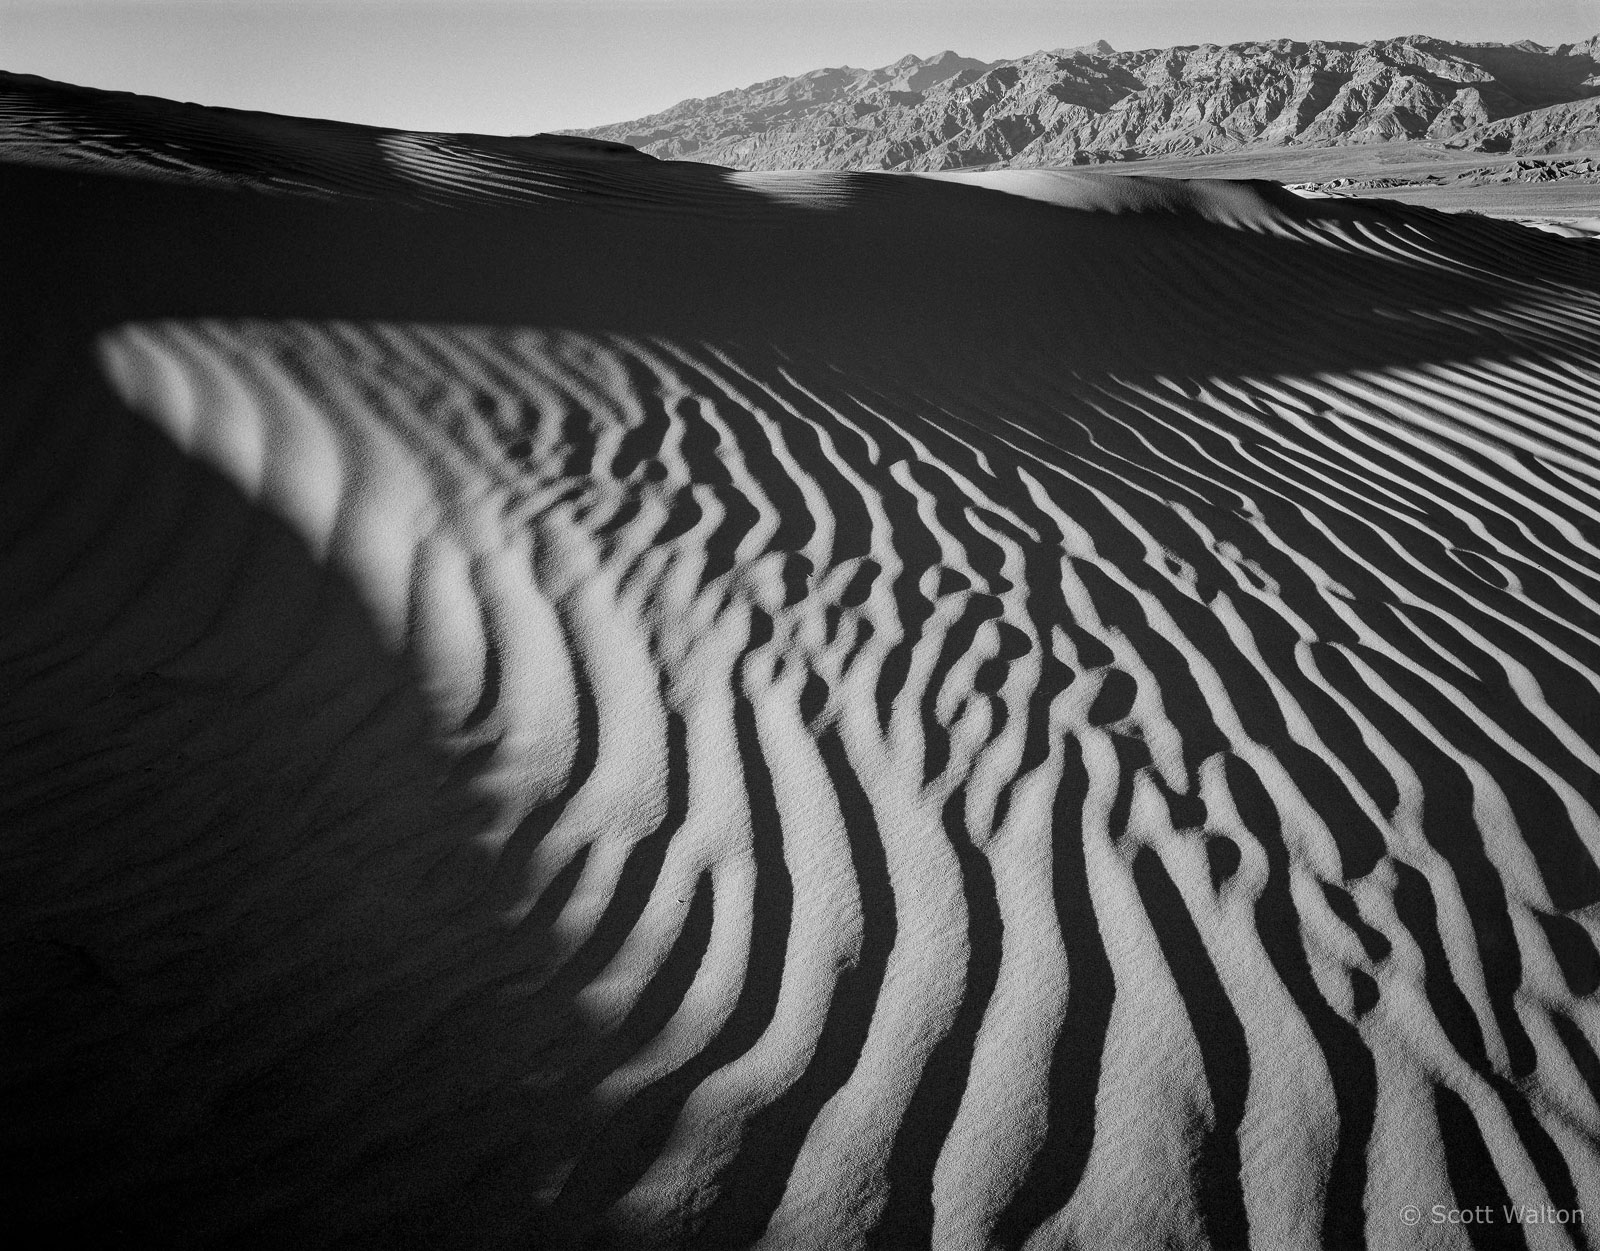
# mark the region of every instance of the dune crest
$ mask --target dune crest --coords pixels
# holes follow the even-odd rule
[[[1468,1246],[1463,1226],[1408,1226],[1405,1207],[1600,1211],[1600,810],[1600,490],[1600,270],[1589,242],[1394,205],[1303,202],[1269,185],[1113,180],[1045,172],[958,179],[734,174],[455,136],[346,133],[320,192],[63,173],[28,155],[3,176],[27,211],[0,353],[7,404],[0,514],[3,795],[5,1086],[21,1108],[3,1142],[30,1182],[23,1215],[63,1229],[170,1228],[195,1245],[806,1247]],[[92,99],[119,153],[158,147],[165,122]],[[1532,1247],[1592,1244],[1571,1222],[1510,1227]],[[214,116],[234,161],[256,140]]]

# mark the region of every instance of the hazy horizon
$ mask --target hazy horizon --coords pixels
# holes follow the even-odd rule
[[[1210,3],[1175,0],[1091,1],[1068,10],[1036,0],[1001,0],[983,5],[953,0],[326,0],[88,0],[0,0],[0,69],[202,103],[415,129],[512,134],[603,125],[644,116],[686,100],[827,66],[873,67],[947,50],[990,61],[1104,39],[1119,50],[1283,38],[1357,41],[1416,33],[1463,41],[1570,43],[1600,33],[1600,7],[1577,0],[1550,0],[1516,9],[1484,0],[1412,3],[1370,0]]]

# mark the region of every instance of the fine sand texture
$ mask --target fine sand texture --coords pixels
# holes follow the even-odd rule
[[[1269,182],[1172,181],[1041,171],[938,177],[735,173],[576,140],[408,134],[183,106],[0,76],[0,1148],[8,1224],[44,1245],[275,1248],[1017,1249],[1597,1247],[1600,1220],[1600,242],[1380,200],[1300,199]]]

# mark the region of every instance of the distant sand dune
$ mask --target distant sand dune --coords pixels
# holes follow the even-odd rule
[[[0,602],[0,973],[8,1165],[26,1181],[20,1217],[99,1237],[158,1229],[176,1245],[893,1248],[1468,1246],[1468,1230],[1427,1220],[1435,1206],[1600,1211],[1600,482],[1600,267],[1590,242],[1382,203],[1299,202],[1271,187],[1058,176],[723,175],[545,143],[327,129],[321,190],[284,193],[274,171],[313,158],[297,122],[185,115],[193,174],[122,179],[64,171],[91,120],[116,161],[174,140],[167,108],[12,81],[3,193],[23,210],[4,259]],[[1496,1223],[1533,1248],[1596,1244],[1591,1226]],[[213,189],[221,149],[249,176]]]

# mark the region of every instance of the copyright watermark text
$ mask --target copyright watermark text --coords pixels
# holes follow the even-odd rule
[[[1584,1210],[1559,1208],[1552,1205],[1501,1206],[1481,1205],[1469,1208],[1457,1208],[1444,1204],[1436,1204],[1426,1210],[1411,1204],[1401,1209],[1400,1218],[1406,1226],[1433,1225],[1584,1225],[1586,1221]]]

